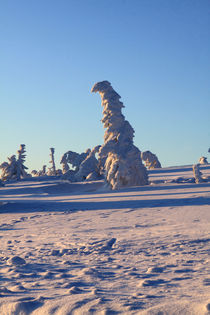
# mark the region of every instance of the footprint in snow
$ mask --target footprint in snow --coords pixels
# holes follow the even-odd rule
[[[204,278],[203,284],[206,286],[210,286],[210,278],[206,278],[205,280]]]
[[[146,279],[148,280],[144,280],[139,283],[139,287],[155,287],[164,285],[168,283],[169,282],[163,279],[159,279],[151,280]]]

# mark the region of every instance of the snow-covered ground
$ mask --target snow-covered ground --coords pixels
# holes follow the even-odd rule
[[[82,183],[70,183],[52,178],[35,178],[7,184],[0,188],[0,315],[51,314],[59,315],[76,314],[186,314],[202,315],[210,313],[210,272],[209,268],[210,238],[210,183],[195,184],[190,182],[180,183],[170,181],[179,177],[186,179],[192,177],[192,166],[152,170],[149,177],[153,185],[111,191],[103,187],[103,181]],[[210,164],[201,168],[203,174],[210,176]]]

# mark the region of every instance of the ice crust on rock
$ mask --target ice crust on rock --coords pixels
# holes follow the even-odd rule
[[[100,149],[98,154],[99,166],[102,173],[105,169],[105,176],[106,180],[113,190],[122,187],[144,185],[148,184],[148,177],[146,168],[142,163],[140,150],[133,144],[134,130],[124,116],[121,111],[124,106],[120,100],[120,96],[112,87],[108,81],[103,81],[95,84],[91,91],[100,93],[103,109],[103,115],[102,122],[106,130],[104,136],[104,143]]]
[[[145,166],[149,169],[161,168],[161,164],[158,159],[156,155],[149,151],[145,151],[141,153],[141,157],[144,162],[145,162]]]

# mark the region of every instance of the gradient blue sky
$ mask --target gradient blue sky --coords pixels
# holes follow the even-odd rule
[[[89,92],[94,83],[107,79],[120,95],[125,107],[123,113],[135,130],[135,143],[141,151],[150,150],[158,156],[163,166],[169,166],[196,163],[201,155],[210,157],[207,153],[210,143],[210,0],[57,0],[6,0],[0,2],[0,91],[1,121],[0,125],[1,143],[0,162],[6,161],[6,157],[16,153],[20,143],[26,144],[27,156],[26,165],[31,169],[41,169],[43,164],[49,165],[49,148],[54,146],[57,166],[62,154],[69,150],[80,152],[103,142],[102,110],[100,96]]]

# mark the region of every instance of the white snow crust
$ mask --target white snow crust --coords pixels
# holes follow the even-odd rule
[[[56,177],[36,177],[7,182],[0,190],[0,315],[42,315],[95,314],[206,315],[210,313],[210,275],[209,271],[210,229],[210,182],[197,183],[187,182],[188,178],[193,178],[192,164],[189,166],[157,169],[149,171],[150,185],[125,188],[115,191],[105,188],[103,181],[69,183]],[[210,165],[203,165],[199,168],[207,179],[210,174]],[[178,183],[176,178],[182,178],[184,182]]]

